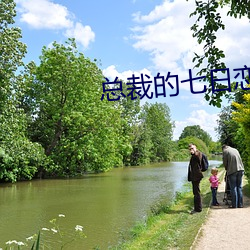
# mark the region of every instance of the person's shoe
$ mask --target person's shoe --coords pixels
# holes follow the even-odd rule
[[[221,204],[217,203],[216,204],[212,204],[212,206],[219,206]]]
[[[201,211],[192,210],[190,213],[191,215],[196,213],[200,213]]]
[[[243,208],[243,205],[239,205],[241,206],[238,206],[238,208]]]
[[[229,206],[227,207],[229,208],[236,208],[236,207],[231,205]]]

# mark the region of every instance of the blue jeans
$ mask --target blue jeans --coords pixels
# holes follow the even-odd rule
[[[231,195],[232,199],[232,207],[236,208],[239,207],[243,207],[243,203],[242,186],[242,179],[244,172],[245,171],[238,171],[234,173],[228,176],[228,177],[230,188]]]
[[[215,187],[211,187],[212,195],[212,205],[214,206],[218,204],[217,197],[217,189],[219,188]]]

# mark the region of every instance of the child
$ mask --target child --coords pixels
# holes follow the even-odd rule
[[[217,200],[217,193],[218,185],[220,184],[219,180],[217,176],[218,172],[218,169],[216,168],[212,168],[211,171],[211,175],[209,179],[210,183],[211,183],[212,197],[212,205],[215,206],[219,206],[219,204]]]

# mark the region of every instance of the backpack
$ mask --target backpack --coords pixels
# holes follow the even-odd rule
[[[203,172],[207,171],[208,167],[209,167],[209,163],[207,157],[204,153],[202,153],[201,166],[201,171]]]

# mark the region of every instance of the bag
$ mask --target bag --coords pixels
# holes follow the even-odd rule
[[[209,167],[209,163],[207,157],[204,153],[202,153],[201,166],[201,171],[203,172],[207,171],[208,167]]]

